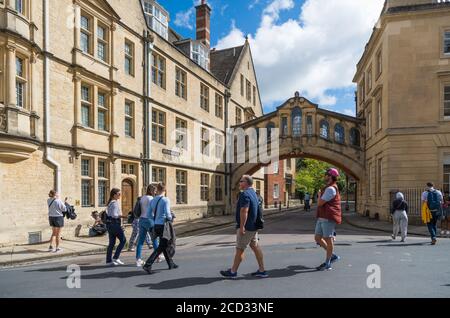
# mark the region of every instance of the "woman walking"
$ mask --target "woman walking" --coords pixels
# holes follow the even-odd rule
[[[443,211],[441,222],[441,236],[447,235],[445,236],[450,236],[449,220],[450,218],[450,197],[448,193],[446,193],[442,207]]]
[[[61,230],[64,226],[64,214],[67,210],[65,204],[59,198],[59,194],[55,190],[51,190],[48,195],[49,197],[47,201],[49,221],[49,223],[52,228],[52,233],[50,241],[49,252],[57,253],[63,250],[59,247],[60,243],[60,234]],[[55,245],[52,244],[55,243]]]
[[[408,209],[408,203],[405,201],[404,196],[400,191],[396,195],[396,199],[393,201],[392,206],[391,214],[393,215],[393,230],[392,239],[395,240],[398,233],[400,229],[401,232],[401,242],[405,242],[407,234],[408,220],[408,215],[407,217]]]
[[[127,217],[122,215],[120,208],[119,200],[121,195],[120,189],[115,188],[111,190],[110,196],[107,207],[107,227],[109,238],[109,244],[107,249],[106,262],[107,265],[114,265],[116,266],[125,264],[119,258],[122,250],[126,243],[125,235],[121,225],[121,219]],[[112,253],[116,243],[116,239],[119,239],[119,244],[115,252],[114,257],[112,257]]]

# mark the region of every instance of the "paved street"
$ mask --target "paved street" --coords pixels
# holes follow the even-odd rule
[[[223,280],[219,275],[219,271],[230,267],[234,251],[234,231],[232,226],[191,237],[179,239],[176,262],[181,268],[171,271],[167,270],[165,263],[154,265],[155,274],[149,275],[135,267],[133,253],[124,253],[122,259],[128,265],[121,267],[104,267],[104,255],[81,257],[43,264],[0,271],[0,297],[178,297],[182,298],[191,297],[268,297],[450,297],[450,239],[440,239],[437,246],[430,246],[428,237],[409,237],[406,244],[391,241],[388,235],[378,232],[360,229],[344,224],[338,228],[337,252],[342,258],[330,272],[317,272],[314,268],[324,260],[324,252],[315,246],[313,240],[314,214],[295,211],[283,216],[278,216],[268,221],[261,239],[270,278],[262,280],[247,276],[258,267],[251,251],[240,270],[240,278],[235,281]],[[81,289],[69,289],[65,283],[69,274],[65,271],[70,264],[81,265]],[[381,288],[371,289],[367,287],[367,267],[373,263],[381,268]]]

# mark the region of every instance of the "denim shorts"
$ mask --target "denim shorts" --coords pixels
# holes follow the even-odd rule
[[[328,220],[318,219],[316,224],[315,233],[315,234],[324,238],[330,238],[334,236],[334,234],[336,226],[336,222],[331,220]]]

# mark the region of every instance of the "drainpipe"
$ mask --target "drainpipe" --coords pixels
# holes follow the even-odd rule
[[[231,100],[231,94],[230,92],[227,88],[224,93],[224,103],[225,101],[224,109],[225,115],[224,113],[225,122],[224,120],[225,138],[225,151],[229,150],[227,146],[228,142],[227,137],[228,137],[227,130],[229,127],[229,109],[228,109],[230,98]],[[225,159],[225,178],[226,182],[225,187],[226,188],[228,193],[227,199],[228,203],[228,207],[231,212],[232,204],[232,200],[231,169],[232,165],[231,163],[227,163]],[[226,158],[228,158],[227,153],[225,153],[225,157]],[[234,151],[234,146],[233,149]]]
[[[55,172],[55,190],[59,193],[61,193],[61,166],[51,155],[51,150],[48,145],[51,139],[50,124],[50,91],[49,54],[48,50],[49,44],[49,0],[43,0],[44,29],[44,97],[44,125],[45,155],[45,160],[51,164],[54,168]]]
[[[149,185],[152,179],[150,166],[151,152],[151,115],[152,109],[150,101],[151,91],[151,82],[150,78],[151,70],[151,56],[153,48],[152,37],[149,31],[146,31],[144,35],[144,42],[145,40],[144,51],[144,94],[145,98],[144,105],[144,168],[144,184]]]

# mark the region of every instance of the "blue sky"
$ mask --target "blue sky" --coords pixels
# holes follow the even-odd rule
[[[383,0],[207,0],[212,8],[211,29],[211,42],[213,47],[223,48],[243,44],[245,35],[249,36],[265,112],[269,112],[293,95],[298,90],[304,96],[324,108],[354,116],[355,105],[354,98],[355,85],[351,82],[356,69],[356,65],[381,11]],[[195,13],[194,6],[199,0],[161,0],[157,1],[170,13],[170,26],[185,37],[195,38]]]

